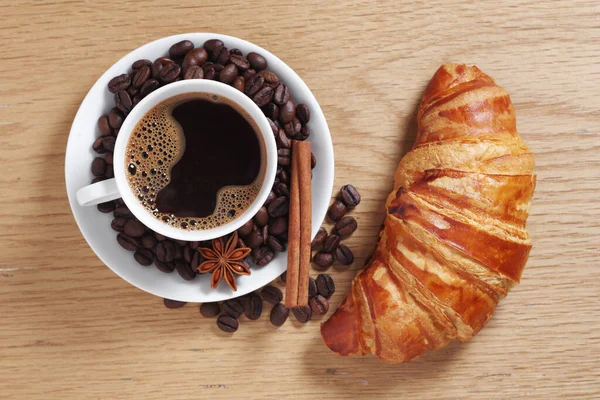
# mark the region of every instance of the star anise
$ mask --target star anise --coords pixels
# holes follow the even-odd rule
[[[223,238],[212,239],[212,248],[199,248],[198,250],[206,261],[200,264],[198,268],[199,272],[204,273],[212,273],[211,280],[211,287],[215,289],[224,277],[226,282],[235,292],[237,289],[235,274],[244,275],[250,275],[250,270],[242,261],[250,254],[251,249],[246,247],[236,248],[238,241],[238,235],[235,231],[225,245]]]

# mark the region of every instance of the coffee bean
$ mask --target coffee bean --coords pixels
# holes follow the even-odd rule
[[[290,194],[290,192],[289,188],[287,184],[283,182],[279,182],[281,183],[276,184],[274,188],[275,191],[278,196],[284,196],[288,198],[289,198]]]
[[[280,240],[273,236],[269,235],[267,239],[267,245],[275,252],[281,252],[285,251],[286,248],[284,244]]]
[[[284,233],[287,232],[288,228],[288,221],[286,217],[280,217],[272,220],[272,221],[269,225],[269,231],[272,235],[279,236]]]
[[[107,169],[104,175],[105,178],[109,179],[114,177],[114,171],[112,165],[107,165]]]
[[[202,79],[204,76],[204,72],[202,68],[199,66],[195,65],[190,67],[185,71],[184,76],[184,80],[195,79]]]
[[[277,151],[278,155],[278,164],[282,166],[290,166],[291,164],[291,150],[289,149],[282,148]]]
[[[207,51],[203,48],[196,48],[189,51],[186,55],[182,64],[182,71],[187,72],[190,67],[197,66],[202,66],[208,59],[208,55]]]
[[[327,313],[329,309],[329,301],[324,297],[320,295],[316,295],[316,296],[310,299],[309,304],[311,309],[314,314],[319,315],[323,315]]]
[[[175,250],[173,258],[177,261],[178,260],[183,259],[183,251],[181,247],[177,245],[175,245]]]
[[[162,262],[155,258],[154,263],[155,267],[159,270],[164,273],[170,273],[174,271],[175,267],[173,263],[172,262],[166,263]]]
[[[341,201],[339,200],[335,200],[331,205],[328,210],[327,216],[333,221],[335,222],[341,219],[347,212],[347,208],[345,204]]]
[[[269,205],[267,209],[270,216],[274,218],[280,217],[288,214],[289,210],[289,206],[287,198],[283,197],[278,197],[271,203]]]
[[[179,65],[172,63],[164,65],[159,74],[160,80],[165,84],[167,84],[175,81],[178,77],[180,75],[181,69]]]
[[[143,98],[155,90],[160,86],[158,80],[154,79],[148,79],[142,86],[140,90],[140,93]]]
[[[151,70],[149,66],[145,65],[137,69],[137,70],[134,75],[132,84],[134,88],[141,88],[146,81],[151,78]]]
[[[292,142],[291,141],[283,129],[279,129],[276,138],[277,147],[280,148],[290,149],[291,147]]]
[[[311,169],[314,169],[315,168],[317,164],[317,160],[314,154],[314,153],[311,152]]]
[[[264,243],[264,239],[260,230],[256,229],[253,229],[249,235],[245,236],[244,240],[247,246],[252,249],[256,249]]]
[[[200,241],[192,241],[187,243],[190,248],[191,249],[195,251],[200,247]]]
[[[123,114],[117,107],[111,109],[108,115],[109,125],[114,129],[119,129],[121,126],[125,118]]]
[[[186,305],[188,303],[175,300],[173,300],[165,298],[164,300],[164,304],[167,308],[172,309],[177,309],[182,307]]]
[[[345,237],[351,235],[357,228],[357,221],[353,217],[349,216],[345,216],[336,223],[334,229],[340,237]]]
[[[155,251],[157,259],[162,262],[170,262],[174,260],[175,252],[176,251],[175,244],[168,240],[159,241],[159,242],[156,246]]]
[[[319,252],[313,256],[313,263],[317,265],[321,270],[327,269],[333,264],[334,260],[334,259],[332,254],[321,251]]]
[[[292,312],[294,315],[297,321],[304,324],[311,320],[312,316],[312,311],[310,306],[308,305],[307,305],[303,307],[298,307],[292,308]]]
[[[311,243],[311,247],[312,249],[316,249],[322,246],[328,236],[328,234],[325,228],[321,227],[320,227],[317,233]]]
[[[211,302],[213,303],[202,303],[199,309],[201,315],[208,318],[215,317],[220,314],[221,310],[219,303],[215,302]]]
[[[281,83],[279,83],[279,84],[276,88],[273,97],[273,102],[278,105],[280,105],[280,106],[285,104],[289,101],[290,97],[290,93],[289,89],[285,84]]]
[[[123,205],[123,206],[116,207],[116,209],[114,209],[114,216],[117,217],[129,219],[134,218],[134,216],[132,212],[128,209],[128,207]]]
[[[217,48],[213,54],[213,56],[216,55],[216,56],[217,57],[212,60],[219,64],[224,65],[228,64],[230,59],[230,53],[227,47],[222,47],[220,51]]]
[[[244,237],[245,237],[251,233],[254,226],[254,223],[252,219],[250,219],[250,220],[240,227],[237,232],[238,232],[239,236]]]
[[[282,326],[288,318],[289,313],[289,309],[281,303],[277,303],[272,309],[270,315],[270,321],[273,325],[278,326]]]
[[[263,299],[271,304],[276,304],[282,301],[283,297],[283,295],[282,291],[278,288],[274,286],[268,285],[263,288],[261,292],[261,295]]]
[[[124,233],[129,236],[138,238],[139,237],[143,236],[147,229],[142,223],[135,219],[131,219],[125,224],[124,229]]]
[[[279,116],[279,109],[277,105],[272,102],[269,102],[269,103],[262,107],[262,110],[265,115],[266,116],[271,120],[277,120]]]
[[[212,66],[208,68],[204,68],[204,79],[210,80],[214,80],[217,76],[217,74],[214,68]]]
[[[122,218],[116,218],[112,220],[111,224],[111,228],[116,231],[118,232],[122,232],[126,223],[127,223],[128,219]]]
[[[244,70],[243,76],[245,79],[247,83],[248,81],[252,76],[256,74],[256,71],[253,69],[249,69],[245,71]]]
[[[311,277],[309,278],[308,293],[309,299],[310,299],[317,295],[318,292],[317,291],[316,281]]]
[[[223,312],[230,316],[234,318],[238,318],[243,312],[244,310],[243,306],[239,300],[237,299],[232,299],[225,301],[223,304]]]
[[[189,281],[193,280],[197,277],[196,271],[192,269],[190,265],[183,260],[176,260],[175,263],[175,268],[179,274],[184,280]]]
[[[126,91],[130,96],[132,99],[132,103],[133,101],[133,97],[139,93],[139,88],[133,87],[135,86],[130,86]]]
[[[132,101],[130,96],[127,91],[121,90],[122,91],[118,91],[115,95],[115,101],[117,105],[117,108],[123,112],[124,114],[128,114],[131,110],[133,105],[132,106]]]
[[[274,254],[272,250],[266,246],[262,245],[262,246],[255,248],[252,252],[252,258],[256,265],[260,267],[265,266],[273,260]]]
[[[260,296],[252,292],[246,300],[243,305],[244,313],[247,318],[251,320],[255,320],[259,319],[262,313],[262,300]]]
[[[276,88],[279,84],[279,79],[276,74],[271,71],[264,70],[259,72],[259,74],[261,74],[265,80],[265,82],[271,84],[275,84]]]
[[[237,76],[234,80],[232,84],[233,87],[243,93],[245,89],[245,80],[243,76]]]
[[[246,71],[250,68],[250,64],[248,60],[242,55],[234,54],[230,52],[230,59],[229,61],[242,71]]]
[[[117,242],[125,249],[131,251],[136,251],[139,246],[138,240],[135,238],[128,236],[122,232],[117,235]]]
[[[134,258],[139,264],[144,266],[148,266],[152,264],[154,260],[154,254],[150,250],[143,248],[138,248],[134,254]]]
[[[268,235],[269,237],[268,228],[269,228],[268,225],[266,225],[261,228],[260,227],[262,238],[263,236],[263,245],[266,245],[267,243]]]
[[[257,226],[261,226],[261,227],[267,224],[268,222],[269,215],[268,214],[267,208],[263,206],[263,208],[262,206],[254,217],[254,221]]]
[[[288,100],[287,102],[281,105],[280,104],[279,116],[279,120],[282,124],[286,124],[292,121],[295,117],[295,110],[296,108],[294,103],[292,100]]]
[[[115,93],[119,91],[120,90],[126,90],[129,86],[131,82],[131,77],[127,74],[124,74],[117,76],[110,80],[108,84],[108,89],[111,93]]]
[[[204,261],[200,253],[196,250],[192,250],[192,256],[190,264],[191,268],[198,273],[199,273],[198,268],[203,261]]]
[[[307,105],[305,104],[299,104],[296,108],[296,115],[302,124],[307,124],[310,120],[310,111]]]
[[[323,244],[323,251],[328,253],[332,253],[337,249],[340,244],[340,238],[338,235],[332,234],[333,235],[329,235]]]
[[[185,261],[189,264],[192,260],[192,256],[193,250],[191,249],[187,246],[186,246],[182,248],[183,253],[183,257]]]
[[[268,65],[267,61],[263,56],[259,54],[254,52],[249,52],[251,53],[248,53],[247,57],[253,69],[260,71],[266,69]]]
[[[102,213],[109,213],[115,210],[116,205],[115,204],[113,201],[108,201],[110,202],[101,203],[97,205],[97,209]]]
[[[151,233],[147,233],[142,236],[141,240],[141,244],[144,248],[152,250],[156,245],[158,241],[156,239]]]
[[[194,44],[188,40],[184,40],[179,42],[172,45],[169,50],[169,55],[171,59],[175,60],[179,59],[183,59],[188,52],[194,48]]]
[[[279,170],[278,168],[277,176],[281,182],[289,184],[289,175],[288,170],[282,167],[281,166]]]
[[[113,153],[107,153],[104,159],[107,165],[112,166],[114,158]]]
[[[263,87],[264,83],[264,78],[259,74],[254,74],[253,76],[247,79],[246,80],[245,90],[245,94],[250,97],[252,97]]]
[[[316,281],[318,293],[322,296],[328,299],[332,296],[335,291],[335,285],[333,279],[327,274],[318,274]]]
[[[219,80],[224,83],[229,84],[233,82],[237,77],[238,76],[238,72],[237,67],[233,64],[228,64],[220,71],[219,76]]]
[[[275,123],[274,121],[267,117],[267,119],[272,130],[274,135],[277,135],[279,128]]]
[[[98,120],[97,125],[102,136],[107,136],[112,135],[113,131],[109,124],[108,117],[107,115],[102,115]]]
[[[344,265],[348,265],[352,264],[354,260],[354,256],[351,250],[346,245],[342,244],[335,250],[334,254],[335,258],[340,264]]]
[[[137,70],[143,67],[144,66],[148,66],[149,68],[152,63],[150,60],[146,59],[139,59],[132,64],[132,68],[133,70]]]
[[[267,206],[278,196],[272,191],[270,191],[265,201],[264,205]]]
[[[294,137],[295,140],[301,141],[305,141],[310,135],[310,130],[307,125],[301,125],[301,129],[299,133],[297,133]]]
[[[361,197],[359,193],[353,185],[347,184],[342,187],[340,191],[340,196],[341,198],[348,208],[353,208],[357,206],[361,201]]]
[[[99,176],[103,176],[106,170],[107,165],[104,158],[99,157],[95,157],[91,165],[91,170],[93,175],[97,177]]]
[[[223,331],[228,333],[232,333],[238,330],[239,325],[238,320],[228,315],[224,314],[218,317],[217,322],[217,326]]]
[[[289,122],[284,125],[284,129],[286,134],[290,137],[292,137],[296,138],[297,135],[301,133],[302,126],[300,122],[297,118],[293,118],[292,121]]]
[[[221,40],[217,39],[211,39],[207,41],[206,41],[203,46],[208,52],[212,52],[218,47],[220,47],[224,45],[224,44]]]

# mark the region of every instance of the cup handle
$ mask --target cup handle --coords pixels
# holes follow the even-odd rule
[[[101,181],[84,187],[78,190],[76,196],[78,202],[80,206],[90,206],[95,205],[117,199],[121,197],[116,184],[116,180],[113,178],[107,180]]]

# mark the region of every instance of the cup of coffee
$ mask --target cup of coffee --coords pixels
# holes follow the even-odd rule
[[[81,188],[77,193],[77,200],[82,206],[93,205],[119,198],[123,199],[130,211],[147,227],[165,236],[180,240],[193,241],[209,240],[233,232],[254,216],[267,199],[275,178],[277,165],[277,148],[272,130],[265,116],[256,104],[241,92],[224,83],[199,79],[176,82],[152,92],[137,105],[123,122],[115,144],[113,162],[115,177]]]

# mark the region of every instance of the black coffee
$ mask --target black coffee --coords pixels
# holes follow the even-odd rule
[[[140,120],[130,138],[127,148],[127,166],[129,184],[141,203],[165,223],[185,229],[199,230],[212,228],[231,221],[241,214],[254,202],[262,184],[264,175],[263,144],[254,121],[248,116],[243,114],[227,99],[207,93],[194,93],[173,97],[155,106]]]

